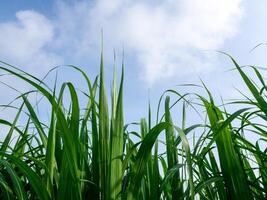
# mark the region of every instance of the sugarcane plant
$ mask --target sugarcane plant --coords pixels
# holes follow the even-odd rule
[[[52,88],[44,79],[40,79],[16,67],[4,62],[0,62],[0,70],[13,76],[31,86],[33,90],[19,94],[11,104],[1,106],[5,109],[16,109],[16,114],[13,121],[0,119],[1,126],[7,126],[8,130],[0,143],[0,199],[78,199],[110,200],[121,199],[127,199],[131,200],[140,199],[210,199],[214,200],[239,199],[267,199],[267,193],[267,133],[267,100],[266,93],[267,89],[262,71],[253,66],[248,67],[254,71],[257,80],[253,81],[232,57],[228,55],[251,94],[250,98],[244,95],[243,99],[229,102],[239,108],[231,113],[227,112],[227,104],[217,106],[213,96],[206,85],[202,83],[202,92],[182,94],[172,89],[166,90],[160,98],[155,116],[149,106],[147,118],[142,118],[139,123],[128,124],[124,123],[123,89],[124,83],[124,65],[122,61],[119,85],[117,85],[116,70],[115,64],[110,101],[107,95],[105,87],[103,52],[101,54],[99,75],[92,81],[82,68],[71,65],[65,66],[82,76],[86,83],[86,89],[82,92],[71,82],[67,81],[59,85],[56,80]],[[30,97],[36,92],[49,110],[49,122],[44,122],[37,111],[40,105]],[[197,125],[188,123],[192,111],[188,112],[189,108],[203,117]],[[180,113],[180,121],[174,121],[173,113]],[[85,107],[81,107],[81,95],[87,102]],[[18,122],[23,119],[25,123],[21,126]],[[49,72],[56,71],[58,67]]]

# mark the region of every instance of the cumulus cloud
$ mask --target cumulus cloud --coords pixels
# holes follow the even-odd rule
[[[243,13],[242,0],[187,0],[145,1],[116,0],[112,1],[101,0],[89,3],[85,1],[69,6],[61,2],[59,5],[60,22],[62,31],[60,42],[62,45],[70,33],[76,36],[72,38],[72,44],[78,48],[76,54],[87,54],[88,50],[92,49],[99,44],[99,33],[102,27],[105,34],[106,46],[113,48],[123,44],[126,50],[131,52],[135,55],[141,70],[140,75],[147,83],[152,84],[162,78],[166,78],[179,75],[187,75],[195,71],[205,71],[211,69],[210,58],[204,53],[198,53],[202,50],[218,49],[224,44],[225,40],[232,37],[237,33],[238,25]]]
[[[138,63],[141,78],[151,85],[159,80],[170,77],[187,75],[194,72],[211,70],[211,57],[200,50],[219,49],[227,39],[233,37],[237,32],[239,23],[243,13],[242,0],[167,0],[163,1],[119,0],[108,1],[104,0],[92,1],[81,0],[74,3],[66,3],[62,1],[57,1],[57,17],[52,22],[42,15],[32,11],[24,11],[16,13],[17,21],[0,25],[0,32],[8,37],[0,37],[0,56],[4,55],[12,60],[17,60],[22,63],[31,63],[36,66],[41,63],[48,66],[61,59],[51,49],[63,50],[65,55],[80,58],[87,56],[100,46],[100,30],[104,29],[105,49],[109,51],[114,48],[124,46],[125,50],[133,55]]]
[[[23,66],[29,70],[33,72],[42,72],[47,71],[48,67],[51,67],[57,63],[60,59],[56,54],[52,53],[51,49],[49,49],[49,44],[53,41],[54,37],[54,27],[51,21],[44,16],[34,11],[26,10],[28,11],[20,11],[16,13],[16,20],[4,23],[0,23],[0,32],[2,36],[0,39],[0,57],[6,61],[18,65]]]

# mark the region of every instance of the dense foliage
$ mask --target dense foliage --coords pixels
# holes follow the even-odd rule
[[[230,102],[237,105],[236,110],[232,113],[227,112],[225,106],[216,106],[211,94],[203,83],[207,96],[194,93],[181,94],[174,90],[167,90],[160,99],[158,112],[156,116],[152,116],[148,108],[148,119],[142,119],[138,124],[140,131],[130,130],[130,126],[124,123],[123,98],[123,65],[119,87],[117,91],[115,71],[110,105],[105,91],[103,56],[101,55],[100,75],[92,82],[80,67],[68,66],[82,75],[87,83],[87,90],[82,93],[88,101],[86,108],[80,108],[79,96],[76,88],[73,83],[67,82],[50,89],[45,82],[13,66],[1,62],[0,69],[31,85],[35,90],[20,95],[17,99],[22,102],[13,121],[0,119],[1,124],[10,128],[0,146],[0,199],[94,199],[108,200],[113,199],[154,199],[237,199],[267,199],[267,156],[266,152],[267,124],[267,104],[265,80],[258,69],[251,66],[257,80],[252,81],[238,64],[229,56],[251,94],[251,98],[246,96],[243,100]],[[29,93],[37,92],[48,102],[50,110],[50,124],[44,123],[36,110],[37,106],[29,99]],[[190,121],[190,116],[186,118],[186,114],[189,107],[201,112],[208,119],[187,127],[186,119]],[[182,116],[180,125],[172,121],[173,112],[180,112]],[[22,115],[27,117],[27,123],[22,127],[17,125]],[[69,98],[67,102],[62,99],[67,93]],[[7,109],[14,106],[6,105]],[[160,110],[164,111],[161,116]],[[152,121],[157,118],[156,123]]]

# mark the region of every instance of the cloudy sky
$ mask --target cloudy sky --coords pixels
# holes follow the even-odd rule
[[[234,89],[246,90],[237,73],[229,70],[233,67],[228,58],[215,52],[219,50],[232,54],[241,65],[246,64],[253,64],[265,67],[267,63],[266,54],[266,47],[261,47],[252,52],[249,51],[255,46],[267,40],[267,15],[265,11],[267,1],[260,1],[228,0],[117,0],[110,1],[106,0],[53,1],[31,0],[0,0],[0,60],[6,61],[34,74],[41,77],[50,69],[56,65],[69,64],[80,66],[92,77],[98,73],[101,41],[101,29],[104,34],[104,49],[107,84],[111,83],[114,50],[117,56],[116,62],[119,68],[121,62],[123,48],[125,53],[125,108],[128,121],[137,120],[141,117],[146,115],[148,99],[150,99],[154,108],[163,91],[171,87],[185,92],[185,88],[175,86],[186,83],[200,83],[200,77],[214,93],[227,99],[236,98],[239,93]],[[76,79],[72,72],[65,71],[64,80],[71,80]],[[8,98],[8,92],[0,95],[1,99]],[[20,84],[16,83],[19,89]]]

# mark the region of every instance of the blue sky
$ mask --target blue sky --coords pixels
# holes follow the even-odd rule
[[[154,111],[160,96],[165,89],[174,88],[185,93],[187,89],[175,85],[186,83],[200,83],[200,77],[219,98],[221,94],[225,99],[236,98],[240,96],[235,89],[246,90],[241,80],[236,72],[226,72],[233,67],[226,57],[214,52],[218,50],[227,52],[234,56],[240,64],[253,64],[265,67],[267,63],[266,54],[266,47],[262,47],[250,53],[250,49],[262,42],[266,42],[267,34],[266,8],[267,2],[262,0],[256,3],[242,0],[167,0],[163,1],[119,0],[109,1],[105,0],[93,1],[82,0],[78,1],[2,0],[0,4],[0,59],[20,67],[41,77],[54,66],[62,64],[73,64],[82,67],[92,78],[98,73],[99,67],[100,45],[100,38],[101,28],[104,32],[104,49],[107,84],[108,89],[111,82],[113,61],[113,53],[115,49],[117,56],[117,65],[119,70],[123,48],[125,52],[125,105],[126,121],[136,121],[147,114],[147,104],[150,99]],[[65,80],[73,80],[77,86],[83,87],[78,76],[74,75],[72,71],[66,70],[61,72],[61,78]],[[0,98],[6,101],[11,100],[11,95],[7,92]],[[19,90],[27,89],[21,83],[12,82]],[[8,78],[3,79],[8,82]]]

